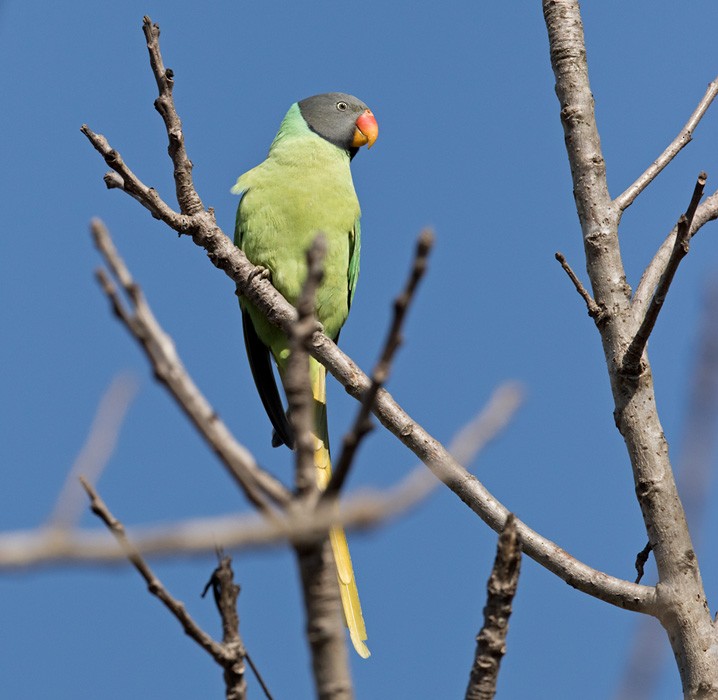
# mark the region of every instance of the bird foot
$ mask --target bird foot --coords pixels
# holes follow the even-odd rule
[[[271,279],[271,273],[269,269],[264,267],[258,264],[250,274],[249,279],[250,282],[256,277],[263,280],[267,279],[267,280]]]

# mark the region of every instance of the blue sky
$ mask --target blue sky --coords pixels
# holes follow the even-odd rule
[[[89,218],[100,215],[196,381],[241,441],[274,473],[290,475],[290,453],[269,447],[270,430],[247,370],[233,286],[189,240],[179,239],[126,196],[103,186],[104,165],[78,130],[83,121],[107,137],[141,178],[171,200],[171,169],[141,28],[143,13],[161,25],[164,62],[176,71],[176,96],[199,193],[230,232],[237,201],[228,191],[238,175],[261,161],[287,107],[297,99],[332,89],[354,93],[372,107],[381,128],[376,147],[354,159],[354,179],[363,209],[362,273],[342,346],[364,369],[372,366],[420,229],[431,224],[437,238],[430,271],[417,299],[389,389],[404,408],[439,439],[446,440],[478,411],[499,382],[514,378],[525,385],[528,400],[507,432],[471,468],[496,496],[531,526],[594,567],[629,579],[645,537],[624,447],[613,423],[611,398],[597,332],[552,254],[560,249],[585,280],[582,251],[539,2],[421,4],[405,2],[192,3],[188,2],[50,3],[13,1],[0,5],[0,195],[5,219],[0,245],[3,341],[0,345],[0,529],[33,528],[45,519],[112,377],[130,370],[141,385],[99,490],[126,525],[152,523],[245,510],[243,499],[163,390],[154,383],[143,356],[112,316],[92,277],[99,260],[87,235]],[[221,697],[221,673],[127,568],[67,568],[0,575],[0,686],[11,697]],[[399,522],[350,539],[373,655],[370,661],[351,660],[357,695],[364,698],[457,698],[466,685],[496,538],[453,494],[441,490]],[[714,32],[718,7],[707,0],[684,2],[585,3],[584,16],[591,76],[611,193],[621,193],[675,136],[718,71]],[[636,618],[581,594],[525,559],[500,680],[500,697],[610,697],[617,685]],[[286,548],[236,556],[242,637],[277,698],[311,697],[294,561]],[[702,230],[678,274],[650,345],[659,409],[674,459],[679,456],[703,290],[718,266],[715,226]],[[718,105],[698,128],[695,140],[625,214],[621,229],[625,266],[632,285],[687,203],[698,171],[708,171],[708,193],[718,184]],[[365,444],[348,488],[389,486],[405,476],[417,461],[392,437],[377,430]],[[198,597],[215,563],[208,558],[156,562],[155,570],[209,632],[220,635],[213,604]],[[335,384],[330,389],[330,421],[335,443],[353,416],[355,403]],[[699,553],[709,601],[715,608],[716,556],[705,546]],[[676,698],[681,686],[669,657],[657,698]],[[716,531],[715,510],[704,527]],[[99,526],[88,513],[81,525]]]

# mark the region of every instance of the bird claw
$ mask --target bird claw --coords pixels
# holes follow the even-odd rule
[[[262,280],[267,280],[271,278],[271,273],[269,269],[264,267],[260,265],[256,265],[254,269],[249,276],[250,283],[256,277]]]

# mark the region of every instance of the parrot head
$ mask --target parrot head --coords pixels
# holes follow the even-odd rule
[[[378,135],[378,124],[370,109],[354,96],[343,93],[334,92],[312,96],[298,102],[299,109],[308,127],[319,136],[340,148],[347,150],[353,156],[361,146],[366,145],[369,149],[374,143]]]

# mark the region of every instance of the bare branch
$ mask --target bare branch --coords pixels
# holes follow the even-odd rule
[[[670,232],[645,270],[632,300],[632,307],[636,318],[642,317],[645,313],[646,306],[652,298],[655,290],[665,270],[674,247],[678,229],[676,225]],[[702,203],[697,208],[690,231],[691,240],[705,224],[718,218],[718,191],[711,195]]]
[[[706,651],[712,643],[715,632],[685,516],[671,468],[668,447],[657,411],[652,375],[647,357],[643,354],[648,327],[636,338],[635,312],[621,257],[618,234],[621,211],[608,195],[605,177],[605,167],[600,147],[586,60],[586,50],[578,0],[543,0],[544,15],[548,32],[551,59],[561,111],[578,215],[581,223],[589,277],[595,302],[607,311],[606,319],[599,329],[615,405],[614,419],[626,445],[631,464],[636,493],[659,574],[659,582],[653,604],[642,610],[658,617],[667,631],[681,676],[686,697],[706,697],[718,693],[718,671],[712,653]],[[626,348],[634,342],[628,365],[640,363],[639,372],[623,372]],[[521,533],[527,552],[529,543]]]
[[[172,597],[144,560],[125,534],[125,529],[121,522],[114,517],[93,487],[81,477],[80,480],[91,501],[91,509],[105,524],[122,548],[123,552],[140,574],[147,584],[149,592],[158,598],[180,623],[187,635],[212,656],[220,665],[224,665],[228,659],[226,651],[221,644],[216,642],[197,625],[181,602]]]
[[[144,184],[130,169],[124,162],[120,154],[112,148],[107,140],[103,135],[94,133],[87,125],[83,123],[81,130],[95,148],[102,156],[106,163],[117,174],[107,173],[104,179],[108,189],[120,189],[130,195],[151,213],[154,218],[160,219],[179,232],[188,233],[189,218],[176,212],[166,204],[154,189]]]
[[[153,23],[146,15],[143,19],[143,31],[146,37],[151,66],[158,86],[159,96],[155,101],[154,106],[163,119],[169,140],[168,151],[173,163],[177,199],[182,213],[189,215],[202,211],[204,206],[195,189],[192,178],[192,164],[187,155],[184,142],[184,134],[181,121],[176,111],[172,92],[174,85],[173,72],[169,69],[165,69],[159,46],[160,29],[158,25]]]
[[[234,583],[234,574],[232,568],[231,557],[221,555],[219,564],[213,572],[201,596],[206,596],[208,589],[212,588],[214,600],[222,621],[223,635],[223,648],[234,657],[234,662],[223,665],[227,700],[245,700],[247,691],[244,660],[247,655],[239,633],[239,618],[237,610],[237,603],[240,587]]]
[[[598,324],[602,319],[602,312],[600,308],[583,285],[568,263],[564,255],[560,252],[556,252],[555,257],[569,277],[575,288],[586,304],[589,316],[593,318]]]
[[[348,474],[361,441],[372,428],[370,418],[376,396],[380,388],[386,383],[395,354],[402,342],[402,329],[409,308],[422,277],[425,273],[428,259],[433,243],[433,233],[426,228],[420,235],[418,240],[413,264],[404,291],[395,299],[393,319],[388,332],[380,358],[373,370],[370,387],[364,394],[352,427],[343,439],[342,451],[329,483],[322,495],[322,499],[331,498],[340,491]]]
[[[484,625],[476,638],[477,644],[474,661],[465,697],[468,700],[492,700],[495,695],[500,663],[506,651],[506,641],[513,600],[517,589],[521,562],[521,549],[513,514],[508,515],[504,529],[499,537],[495,561],[487,585],[487,601],[484,611]]]
[[[621,211],[627,209],[639,195],[692,139],[694,131],[718,93],[718,77],[709,84],[706,92],[696,108],[683,128],[672,142],[641,176],[622,193],[614,201]]]
[[[622,371],[628,374],[634,374],[639,371],[641,359],[675,274],[681,261],[688,253],[690,242],[690,230],[699,202],[702,197],[707,177],[705,173],[701,172],[698,177],[689,205],[685,213],[679,218],[675,243],[663,274],[642,320],[624,355],[622,362]]]
[[[157,377],[167,388],[178,403],[242,489],[249,500],[266,514],[270,514],[272,509],[266,497],[281,505],[288,503],[289,494],[283,485],[259,467],[249,452],[237,442],[186,372],[170,337],[164,332],[154,316],[139,287],[133,280],[129,271],[115,249],[108,231],[99,220],[94,220],[91,229],[96,244],[112,273],[124,289],[133,308],[134,315],[126,311],[116,291],[104,273],[98,273],[104,291],[109,298],[117,315],[141,346],[151,363]]]
[[[386,391],[382,389],[377,394],[373,411],[382,424],[437,473],[441,474],[445,483],[494,530],[501,531],[508,511],[431,436],[409,417]],[[288,332],[290,324],[296,319],[296,312],[233,244],[217,225],[212,213],[208,211],[166,222],[177,232],[191,234],[195,244],[205,249],[211,262],[233,280],[242,294],[275,325]],[[578,589],[619,606],[635,610],[649,608],[655,603],[655,590],[608,576],[577,561],[556,545],[519,522],[517,526],[522,540],[525,553]],[[329,338],[318,332],[313,335],[310,351],[354,397],[360,399],[370,386],[370,380]],[[577,171],[580,179],[584,174],[582,190],[595,187],[606,196],[600,199],[609,202],[602,159],[594,162],[592,153],[588,152]],[[607,232],[598,231],[587,239],[597,250],[602,248],[605,234],[610,237],[613,214],[606,219],[607,210],[598,204],[589,206],[594,215],[593,221],[606,222]],[[617,289],[625,291],[627,301],[629,290],[622,280],[622,270],[617,284],[612,271],[605,279],[610,285],[601,285],[593,290],[598,304],[606,303]],[[597,132],[588,143],[598,143]],[[585,92],[590,103],[590,88]],[[595,166],[599,168],[598,176],[594,174]]]
[[[75,525],[86,507],[85,497],[78,485],[78,479],[81,475],[92,484],[96,483],[115,449],[121,426],[127,411],[138,390],[137,380],[131,375],[125,374],[116,376],[106,391],[99,405],[86,441],[67,476],[56,502],[54,509],[47,522],[47,529],[67,529]]]

